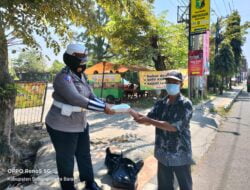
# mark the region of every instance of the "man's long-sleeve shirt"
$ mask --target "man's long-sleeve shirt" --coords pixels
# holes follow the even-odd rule
[[[156,127],[155,146],[155,158],[163,164],[167,166],[174,166],[189,165],[194,163],[192,156],[191,142],[190,125],[190,121],[193,112],[192,105],[191,101],[180,94],[177,98],[175,102],[171,104],[169,101],[168,97],[156,102],[152,109],[148,114],[150,118],[161,121],[165,121],[169,123],[178,130],[175,132],[171,132],[157,128]]]

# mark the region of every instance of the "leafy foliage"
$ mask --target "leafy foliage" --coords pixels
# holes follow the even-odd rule
[[[234,74],[235,72],[234,56],[231,45],[226,41],[221,44],[221,47],[218,54],[215,57],[214,69],[218,76],[219,75],[221,77],[220,94],[224,93],[223,92],[224,84],[226,77],[232,77]]]
[[[15,84],[7,84],[4,86],[0,86],[0,101],[5,101],[3,100],[14,98],[17,92]]]
[[[48,1],[38,0],[29,1],[23,0],[14,0],[10,1],[6,0],[2,0],[0,4],[0,23],[4,28],[6,32],[9,31],[11,32],[7,35],[12,38],[22,39],[23,43],[29,46],[34,47],[40,47],[35,39],[36,35],[43,37],[46,42],[47,46],[54,49],[56,53],[60,51],[60,44],[54,39],[52,37],[54,33],[58,34],[60,39],[66,42],[72,37],[72,33],[69,29],[68,25],[72,22],[77,25],[82,25],[88,26],[90,25],[91,15],[92,15],[91,8],[93,4],[91,0],[77,0],[73,1],[67,0],[62,1],[58,0],[46,0]]]
[[[65,68],[65,64],[64,64],[57,60],[55,60],[52,65],[49,69],[49,72],[53,73],[51,74],[55,74],[58,73],[64,66]]]
[[[34,50],[30,50],[32,51],[25,52],[21,52],[18,57],[17,59],[13,59],[12,61],[15,72],[18,73],[36,72],[46,72],[46,61],[44,57],[38,52]]]
[[[231,44],[234,55],[235,71],[236,72],[240,72],[240,68],[242,67],[242,58],[241,60],[242,54],[242,47],[244,43],[244,34],[246,34],[246,31],[247,27],[246,23],[243,25],[241,25],[241,18],[238,12],[239,11],[234,11],[227,19],[226,21],[227,25],[226,24],[225,38],[230,41],[230,46]]]
[[[186,29],[184,24],[173,24],[167,21],[167,18],[165,14],[162,14],[158,19],[157,31],[159,38],[159,50],[161,54],[165,57],[165,65],[166,63],[168,69],[185,68],[187,67],[187,58],[188,38]]]
[[[184,25],[176,25],[166,21],[167,18],[165,13],[156,18],[152,12],[152,7],[148,4],[143,4],[143,6],[139,6],[139,13],[141,14],[140,19],[133,11],[130,13],[110,13],[108,21],[104,29],[111,46],[111,50],[116,56],[113,60],[120,63],[131,64],[154,65],[153,61],[159,57],[162,58],[163,64],[167,66],[168,69],[180,67],[185,67],[187,62],[187,43],[188,43]]]
[[[152,12],[152,6],[145,1],[141,0],[133,0],[131,1],[116,1],[111,4],[106,1],[97,1],[99,5],[103,8],[109,18],[109,20],[103,28],[103,33],[109,41],[111,45],[111,51],[117,55],[116,59],[123,63],[138,64],[142,64],[146,62],[151,59],[150,52],[151,51],[149,38],[150,36],[150,31],[153,26],[154,22],[154,16]]]
[[[245,39],[245,35],[247,34],[247,30],[249,27],[249,21],[241,25],[241,18],[238,12],[234,11],[229,17],[225,19],[219,18],[216,24],[211,26],[211,32],[212,36],[210,42],[210,64],[211,74],[209,77],[209,86],[214,85],[214,93],[216,90],[215,88],[218,81],[217,79],[223,80],[227,80],[225,76],[229,77],[229,79],[240,72],[242,68],[242,47],[244,43]],[[233,53],[233,61],[231,65],[231,58],[232,57],[226,57],[231,50]],[[219,50],[221,55],[214,55]],[[221,63],[221,61],[226,61],[230,64],[228,65],[224,62]],[[223,45],[219,46],[220,43],[224,43]],[[222,71],[224,75],[220,75]],[[230,48],[226,51],[225,48]],[[224,48],[221,51],[220,48]],[[226,81],[221,81],[222,83]],[[231,82],[230,87],[231,89]]]
[[[232,76],[234,73],[234,66],[235,68],[234,61],[234,56],[231,45],[229,43],[225,42],[223,42],[219,51],[218,55],[216,55],[215,60],[215,70],[217,73],[218,74],[226,76]]]
[[[92,34],[90,30],[88,29],[85,30],[85,31],[79,34],[76,38],[78,41],[82,41],[85,45],[88,51],[88,56],[90,59],[92,63],[98,63],[98,62],[110,60],[114,55],[111,51],[110,53],[110,45],[106,37],[96,34]],[[101,7],[97,5],[97,7],[95,11],[94,11],[96,19],[96,22],[101,26],[105,26],[109,19],[107,15]]]

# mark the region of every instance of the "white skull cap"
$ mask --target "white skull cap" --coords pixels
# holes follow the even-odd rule
[[[81,54],[85,53],[85,47],[83,45],[79,44],[74,44],[72,43],[68,45],[66,51],[67,54],[72,55],[74,53],[81,53]]]

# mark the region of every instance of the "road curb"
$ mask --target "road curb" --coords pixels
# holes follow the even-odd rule
[[[227,111],[229,111],[231,108],[233,104],[238,97],[242,92],[244,88],[242,88],[232,100],[229,104],[224,106],[224,110]]]

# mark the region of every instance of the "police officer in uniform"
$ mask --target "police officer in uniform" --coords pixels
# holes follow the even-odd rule
[[[107,114],[113,114],[114,112],[110,109],[111,105],[105,103],[95,96],[87,82],[84,72],[86,68],[87,54],[86,56],[84,46],[77,44],[69,44],[63,56],[63,60],[66,65],[56,76],[53,85],[54,89],[53,96],[54,101],[46,117],[46,127],[54,147],[56,154],[56,161],[59,178],[62,190],[75,190],[73,177],[74,165],[74,158],[76,158],[79,172],[80,181],[85,182],[87,190],[100,190],[94,179],[93,171],[90,152],[89,127],[86,117],[86,111],[89,110],[101,112],[105,112]]]

